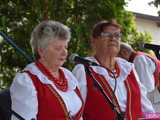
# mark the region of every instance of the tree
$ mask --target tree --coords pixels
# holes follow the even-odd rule
[[[144,34],[139,34],[136,30],[133,14],[124,10],[124,5],[126,5],[125,0],[4,0],[0,2],[0,12],[1,10],[0,16],[2,16],[0,19],[0,30],[6,33],[13,38],[15,43],[26,51],[30,55],[32,55],[30,46],[29,45],[30,34],[35,25],[41,21],[45,19],[50,19],[59,21],[67,25],[71,28],[72,35],[72,39],[69,46],[69,53],[79,53],[80,56],[85,56],[92,52],[89,45],[90,31],[93,25],[93,24],[100,20],[116,18],[118,22],[122,25],[123,31],[123,40],[132,44],[137,44],[137,41],[143,37],[142,41],[143,40],[147,40],[150,38],[146,38]],[[2,59],[0,62],[0,86],[3,88],[9,86],[12,81],[13,77],[17,71],[23,68],[28,62],[21,56],[9,45],[2,42],[3,47],[1,49],[1,53],[0,55]],[[68,62],[64,65],[71,69],[72,65]]]
[[[160,7],[160,0],[154,0],[150,2],[149,5],[153,5],[157,8],[159,9],[158,12],[159,17],[160,15],[160,9],[159,10]]]

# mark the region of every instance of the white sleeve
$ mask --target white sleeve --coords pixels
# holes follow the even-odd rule
[[[147,93],[146,89],[143,84],[142,85],[139,79],[135,69],[133,69],[137,82],[138,82],[141,94],[141,99],[142,111],[145,112],[155,112],[153,108],[152,104],[148,98],[147,97]]]
[[[37,93],[35,88],[30,77],[29,77],[27,73],[17,73],[17,75],[16,75],[10,88],[11,98],[12,102],[12,106],[11,107],[13,111],[14,111],[26,120],[31,120],[32,118],[36,118],[36,116],[38,112],[38,106]],[[11,120],[17,120],[15,116],[13,114],[11,118]]]
[[[74,75],[77,79],[79,84],[80,90],[80,91],[82,95],[83,100],[85,101],[87,94],[87,83],[85,69],[83,65],[81,64],[77,64],[79,65],[76,65],[72,72],[73,72]]]
[[[148,93],[149,92],[150,92],[154,90],[155,88],[155,84],[154,75],[155,67],[156,67],[154,62],[149,58],[145,56],[144,56],[140,55],[142,56],[137,56],[134,61],[135,68],[139,77],[141,83],[146,87]]]

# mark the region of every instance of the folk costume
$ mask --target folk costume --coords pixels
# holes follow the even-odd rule
[[[16,76],[10,89],[11,93],[12,105],[12,110],[19,114],[22,117],[26,120],[36,119],[37,120],[82,120],[82,116],[83,106],[84,105],[79,89],[78,84],[75,78],[70,71],[62,67],[59,68],[61,80],[56,80],[52,74],[47,70],[43,64],[38,61],[37,62],[29,64],[24,70],[22,73],[18,73]],[[16,120],[16,116],[12,116],[12,120]]]
[[[127,61],[120,58],[116,58],[116,68],[114,71],[110,71],[106,68],[100,65],[94,57],[89,57],[86,59],[88,59],[99,64],[98,66],[88,66],[91,72],[91,73],[98,82],[102,88],[103,90],[99,90],[99,85],[95,84],[95,80],[87,73],[85,68],[84,65],[80,64],[76,65],[74,69],[73,70],[74,75],[75,75],[79,82],[80,88],[81,93],[84,100],[85,101],[84,116],[83,116],[85,120],[99,120],[97,119],[104,120],[116,120],[118,119],[118,115],[117,113],[121,114],[124,117],[121,119],[127,118],[127,120],[137,120],[137,118],[139,118],[143,117],[143,112],[152,112],[154,111],[150,102],[147,98],[146,95],[145,87],[140,83],[134,68],[133,64],[128,62]],[[103,95],[101,91],[105,92],[104,93]],[[106,97],[107,95],[107,101],[106,99],[105,95]]]
[[[130,62],[134,63],[136,71],[137,71],[139,78],[142,84],[145,86],[148,93],[147,95],[150,100],[152,103],[156,112],[160,112],[160,61],[157,59],[145,53],[141,52],[135,52],[134,54],[133,52],[129,60]]]

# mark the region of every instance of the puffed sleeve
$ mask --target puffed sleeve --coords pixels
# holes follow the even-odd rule
[[[135,69],[133,69],[137,82],[138,82],[141,94],[141,100],[142,110],[144,113],[147,112],[155,112],[153,108],[152,104],[148,98],[147,97],[147,91],[143,84],[141,83],[138,77],[137,73]]]
[[[141,82],[146,88],[147,92],[150,92],[154,90],[155,88],[155,83],[153,74],[155,70],[155,63],[149,58],[145,56],[140,55],[142,56],[137,56],[134,61],[135,68],[139,77],[139,78]]]
[[[87,94],[87,83],[85,70],[83,65],[81,64],[79,64],[75,66],[72,72],[73,72],[74,76],[77,78],[80,89],[80,91],[82,95],[84,101],[85,101]]]
[[[26,120],[31,120],[32,118],[36,118],[37,112],[38,112],[38,108],[37,93],[35,88],[30,77],[29,77],[27,73],[17,73],[17,75],[16,75],[10,88],[11,98],[12,102],[12,106],[11,107],[13,111],[17,113]],[[13,115],[12,114],[11,120],[17,120],[17,118]]]

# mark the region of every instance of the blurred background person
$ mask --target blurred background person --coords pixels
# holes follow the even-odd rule
[[[16,114],[12,115],[12,120],[16,120],[16,117],[21,117],[27,120],[35,119],[38,120],[60,120],[71,119],[78,120],[82,119],[81,114],[82,114],[83,100],[82,100],[78,86],[78,82],[71,72],[62,66],[67,58],[68,50],[67,52],[68,43],[70,40],[71,35],[70,34],[70,29],[66,26],[59,22],[53,21],[43,21],[35,27],[31,35],[31,41],[30,41],[32,49],[36,57],[34,62],[27,65],[22,72],[16,74],[16,75],[10,89],[11,94],[12,106],[12,110]]]
[[[145,87],[148,93],[148,97],[152,103],[155,109],[155,110],[160,112],[160,93],[158,92],[158,88],[160,91],[160,63],[156,56],[150,55],[146,53],[138,51],[135,51],[129,44],[121,42],[120,48],[119,57],[121,57],[125,59],[130,62],[134,63],[136,71],[137,71],[139,77],[141,82]]]
[[[140,83],[135,70],[133,64],[126,61],[127,60],[115,57],[118,55],[120,48],[121,34],[121,28],[119,24],[117,24],[115,20],[111,21],[100,21],[93,27],[91,39],[91,45],[94,51],[94,55],[90,57],[85,58],[89,60],[98,64],[98,66],[89,66],[80,64],[76,65],[73,71],[74,75],[75,75],[79,82],[80,88],[83,98],[85,102],[84,115],[84,120],[99,120],[97,119],[104,120],[121,120],[125,118],[128,120],[130,119],[137,120],[137,118],[141,118],[143,116],[143,112],[154,112],[152,105],[146,96],[146,92],[144,86]],[[100,86],[96,83],[99,82]]]

